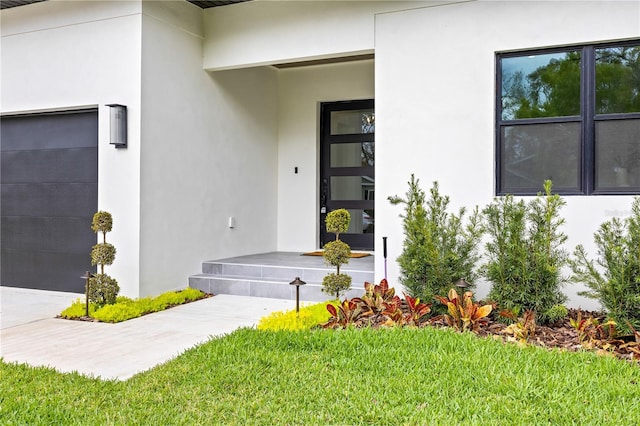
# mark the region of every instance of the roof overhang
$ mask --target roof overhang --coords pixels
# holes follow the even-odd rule
[[[203,9],[228,5],[245,2],[250,0],[221,0],[207,1],[189,0],[185,0]],[[37,3],[47,0],[2,0],[0,3],[0,9],[5,9]]]

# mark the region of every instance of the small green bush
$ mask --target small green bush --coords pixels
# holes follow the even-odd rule
[[[334,240],[336,241],[331,241],[325,244],[323,248],[324,250],[324,258],[327,264],[338,267],[338,274],[340,265],[348,263],[350,258],[351,253],[350,246],[342,241],[338,240]]]
[[[269,330],[273,331],[284,330],[307,330],[327,321],[330,315],[326,308],[328,303],[337,306],[337,302],[333,301],[331,302],[323,302],[301,307],[298,314],[295,310],[283,311],[276,311],[267,316],[261,318],[257,326],[258,330]]]
[[[561,247],[568,237],[560,230],[565,221],[560,215],[560,210],[566,202],[556,194],[551,195],[552,181],[544,181],[544,191],[528,204],[521,200],[516,202],[511,195],[497,198],[483,210],[489,240],[486,245],[487,262],[484,266],[485,277],[493,283],[489,298],[505,309],[532,310],[536,312],[536,317],[540,323],[548,323],[554,319],[548,315],[556,315],[552,309],[556,305],[560,305],[567,299],[560,289],[567,280],[561,273],[562,267],[568,264],[568,253]]]
[[[101,232],[103,235],[103,241],[106,237],[106,233],[112,230],[113,221],[112,216],[109,212],[103,211],[99,211],[94,214],[92,219],[92,223],[91,228],[95,233]]]
[[[322,291],[327,294],[334,296],[338,299],[341,293],[343,293],[349,290],[351,286],[352,281],[352,277],[346,274],[339,274],[331,273],[323,277],[322,285],[323,285]]]
[[[336,234],[336,240],[339,239],[339,235],[346,232],[348,230],[350,222],[350,213],[345,209],[339,209],[331,211],[327,216],[325,220],[326,228],[327,232]]]
[[[92,247],[91,254],[91,265],[101,265],[101,273],[104,273],[104,269],[103,265],[109,265],[113,264],[116,255],[116,251],[115,247],[111,244],[107,243],[98,243]]]
[[[573,272],[572,281],[584,284],[590,289],[579,294],[598,300],[608,314],[617,324],[619,331],[630,332],[627,321],[637,330],[640,330],[640,198],[636,197],[632,204],[632,215],[624,220],[614,218],[602,224],[599,229],[593,236],[598,250],[598,255],[595,262],[589,259],[583,246],[578,244],[574,252],[574,257],[571,262],[571,267]]]
[[[403,225],[404,237],[402,254],[397,258],[401,272],[400,280],[411,296],[419,298],[428,303],[434,300],[435,295],[445,295],[453,284],[462,278],[469,282],[472,290],[477,275],[476,264],[479,258],[478,251],[482,230],[479,212],[476,207],[466,224],[464,218],[466,210],[462,207],[457,214],[448,213],[449,197],[440,194],[438,183],[434,181],[428,201],[424,191],[420,188],[418,179],[412,174],[409,183],[409,188],[404,199],[397,196],[387,198],[393,204],[404,204]],[[440,305],[432,307],[436,313],[442,313],[447,309]]]
[[[88,288],[88,298],[90,302],[95,302],[98,306],[102,306],[115,303],[117,295],[120,289],[116,280],[105,274],[97,274],[89,279]]]
[[[329,274],[323,278],[323,286],[322,291],[328,294],[333,295],[338,299],[342,293],[350,289],[352,277],[340,273],[340,268],[342,264],[348,263],[351,255],[350,246],[339,239],[339,234],[347,230],[350,223],[350,213],[345,209],[337,209],[328,213],[325,220],[327,232],[331,232],[336,234],[336,239],[325,244],[323,255],[326,264],[336,266],[336,273]]]

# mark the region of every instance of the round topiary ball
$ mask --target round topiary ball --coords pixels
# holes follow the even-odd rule
[[[119,287],[117,281],[106,274],[97,274],[90,278],[88,284],[88,297],[90,302],[93,302],[100,306],[103,306],[107,304],[112,304],[116,302],[116,298],[119,291]]]
[[[327,242],[323,247],[324,251],[323,255],[326,262],[331,265],[338,266],[348,263],[351,255],[351,251],[349,245],[345,242],[338,240]]]
[[[95,232],[102,232],[103,234],[112,230],[113,220],[111,214],[105,211],[99,211],[94,214],[92,221],[91,229]]]
[[[91,252],[91,265],[110,265],[114,262],[116,253],[116,249],[112,244],[106,243],[100,243],[93,246]]]
[[[325,220],[326,228],[327,232],[334,233],[336,234],[336,238],[338,238],[339,234],[346,232],[349,227],[350,221],[350,213],[345,209],[338,209],[332,211],[328,213]]]
[[[349,290],[351,286],[352,278],[351,276],[344,274],[336,274],[332,273],[325,276],[322,283],[323,286],[322,291],[327,294],[336,296],[336,298],[339,298],[341,293],[343,293]]]

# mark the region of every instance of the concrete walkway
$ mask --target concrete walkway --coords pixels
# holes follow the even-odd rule
[[[97,323],[65,320],[54,318],[74,300],[84,295],[78,294],[13,288],[0,286],[0,357],[7,363],[24,363],[34,366],[49,366],[61,372],[78,372],[95,378],[125,380],[138,373],[170,360],[190,348],[212,338],[229,333],[241,327],[254,327],[261,317],[275,311],[295,308],[295,301],[287,300],[226,295],[220,295],[116,324]]]

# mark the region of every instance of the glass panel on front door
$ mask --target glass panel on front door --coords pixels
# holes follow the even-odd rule
[[[375,120],[373,100],[329,103],[323,103],[321,107],[321,140],[320,159],[321,163],[320,214],[320,240],[321,246],[335,238],[333,234],[326,234],[325,223],[326,214],[330,211],[341,208],[347,209],[351,214],[351,223],[347,232],[341,235],[341,239],[349,244],[353,250],[373,250],[374,238],[374,204],[375,184],[374,177],[375,155]]]

